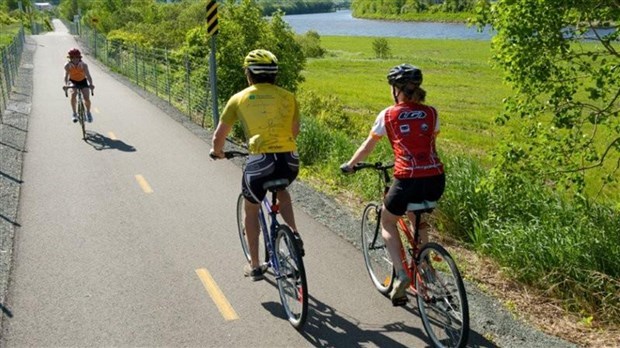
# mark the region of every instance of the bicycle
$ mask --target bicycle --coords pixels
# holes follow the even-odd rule
[[[82,90],[85,87],[71,86],[62,86],[66,97],[68,97],[67,89],[72,89],[76,91],[77,95],[77,117],[81,128],[82,134],[82,139],[86,141],[86,131],[85,127],[86,115],[86,110],[83,99]],[[95,95],[93,90],[91,87],[91,95]]]
[[[430,242],[419,248],[421,218],[423,214],[432,212],[437,205],[435,201],[425,201],[421,203],[410,203],[407,207],[407,212],[412,212],[415,217],[415,226],[412,233],[408,222],[401,216],[397,225],[402,239],[406,241],[400,251],[403,267],[412,281],[409,288],[417,300],[420,315],[425,329],[434,346],[439,347],[465,347],[469,333],[469,314],[467,298],[463,280],[455,263],[447,250],[438,243]],[[388,295],[393,286],[395,271],[386,246],[381,235],[381,220],[382,204],[371,202],[363,210],[361,233],[362,246],[366,269],[374,285],[381,294]],[[373,169],[380,172],[384,198],[389,189],[391,178],[389,170],[394,164],[372,163],[361,162],[357,164],[352,170]],[[395,306],[406,304],[408,297],[394,303]]]
[[[263,259],[265,263],[261,267],[271,269],[277,283],[281,302],[285,310],[288,320],[292,326],[299,330],[305,323],[308,311],[308,297],[307,280],[302,256],[296,239],[290,227],[278,221],[279,207],[277,203],[277,192],[286,188],[290,183],[285,179],[267,181],[264,186],[270,193],[263,199],[259,213],[259,222],[260,230],[259,234],[259,259]],[[250,252],[245,233],[244,219],[245,221],[244,198],[241,193],[237,200],[237,220],[239,237],[246,260],[251,261]],[[237,157],[247,157],[248,153],[236,151],[225,151],[225,158],[230,159]],[[260,251],[260,245],[264,246]]]

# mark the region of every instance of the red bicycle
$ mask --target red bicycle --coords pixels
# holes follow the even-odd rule
[[[409,289],[412,295],[416,297],[420,315],[426,332],[435,347],[464,347],[467,343],[469,332],[469,312],[466,292],[462,278],[454,261],[446,249],[437,243],[429,242],[419,247],[421,218],[423,214],[432,212],[438,203],[430,201],[419,203],[409,203],[406,214],[415,220],[413,234],[408,221],[401,217],[397,223],[403,245],[400,252],[403,266],[412,282]],[[361,235],[361,242],[366,268],[374,285],[381,294],[388,295],[393,286],[395,271],[386,246],[381,234],[381,220],[382,204],[373,202],[365,207],[362,218]],[[390,186],[391,177],[388,171],[394,164],[385,164],[380,163],[359,163],[353,169],[357,171],[363,169],[372,169],[379,171],[383,185],[383,197],[387,192]],[[405,305],[409,298],[405,299],[396,305]]]

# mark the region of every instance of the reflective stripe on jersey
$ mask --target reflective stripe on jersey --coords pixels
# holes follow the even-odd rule
[[[221,118],[221,122],[232,126],[237,120],[241,121],[248,144],[248,149],[251,154],[264,153],[272,153],[296,151],[296,145],[292,127],[294,122],[299,122],[299,112],[297,102],[292,93],[275,85],[267,83],[253,85],[232,96],[224,108]]]

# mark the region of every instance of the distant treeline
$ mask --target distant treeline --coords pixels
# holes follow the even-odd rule
[[[258,0],[257,2],[263,9],[263,13],[266,15],[270,15],[279,10],[284,11],[286,15],[295,14],[320,13],[332,12],[338,9],[350,8],[351,4],[351,0]]]
[[[386,16],[400,15],[412,13],[433,12],[441,11],[442,12],[463,12],[472,11],[479,0],[352,0],[351,7],[354,16],[375,15],[388,15]]]

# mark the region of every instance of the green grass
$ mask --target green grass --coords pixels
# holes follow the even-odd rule
[[[492,69],[490,43],[479,41],[388,39],[393,56],[389,59],[375,59],[372,44],[374,38],[354,37],[322,37],[322,45],[329,51],[325,58],[309,60],[304,75],[306,80],[301,87],[300,102],[304,111],[303,125],[298,144],[303,163],[301,176],[320,190],[336,195],[345,195],[358,204],[379,198],[380,191],[376,176],[371,173],[357,173],[354,178],[339,174],[338,166],[349,158],[368,132],[378,112],[393,103],[385,76],[390,67],[402,63],[418,65],[424,72],[423,88],[427,90],[427,102],[439,110],[442,132],[438,140],[438,148],[446,166],[447,187],[436,215],[441,230],[463,241],[476,251],[492,258],[516,280],[537,288],[551,296],[562,300],[569,311],[594,318],[596,324],[618,325],[620,312],[620,283],[618,279],[620,267],[620,207],[592,204],[588,206],[578,204],[515,173],[491,177],[489,170],[493,164],[491,154],[501,140],[524,126],[525,122],[514,120],[506,127],[497,126],[493,119],[503,111],[502,100],[511,94],[510,88],[502,82],[502,72]],[[392,155],[388,144],[383,140],[368,160],[390,160]],[[612,197],[618,197],[620,191],[608,186],[605,193]],[[346,129],[333,125],[339,123],[329,118],[345,118]],[[337,97],[346,113],[334,111]],[[325,99],[317,100],[315,94]]]
[[[494,119],[502,109],[502,99],[510,94],[510,89],[502,83],[501,73],[490,66],[491,53],[489,42],[481,41],[406,39],[388,38],[393,57],[389,59],[375,59],[372,45],[373,37],[321,37],[322,46],[329,51],[326,58],[309,60],[304,75],[306,80],[301,87],[325,95],[336,95],[355,118],[367,123],[369,129],[377,113],[392,103],[390,92],[385,76],[390,68],[400,63],[410,63],[422,68],[424,75],[423,87],[427,92],[427,102],[437,108],[440,115],[442,131],[437,145],[447,152],[469,154],[489,164],[485,156],[493,147],[505,130],[494,126]]]

